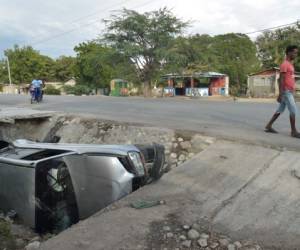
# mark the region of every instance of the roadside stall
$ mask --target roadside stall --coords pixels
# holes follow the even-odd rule
[[[112,96],[127,96],[129,95],[128,82],[122,79],[113,79],[110,84],[111,91],[110,94]]]
[[[205,96],[229,96],[229,79],[227,75],[221,73],[213,72],[199,72],[201,73],[184,74],[180,75],[175,73],[165,75],[161,77],[163,81],[167,82],[167,87],[164,88],[164,95],[167,96],[191,96],[189,97],[198,96],[196,97]]]

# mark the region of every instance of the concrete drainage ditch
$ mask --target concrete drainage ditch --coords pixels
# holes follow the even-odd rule
[[[169,129],[153,127],[149,127],[131,124],[121,123],[76,117],[68,116],[55,116],[46,120],[42,120],[28,121],[24,120],[18,121],[14,124],[1,124],[0,138],[3,140],[12,141],[18,139],[25,139],[42,142],[52,142],[58,139],[60,143],[100,144],[145,144],[158,143],[164,145],[165,149],[167,171],[180,165],[215,142],[215,138],[200,135],[196,133],[184,131],[177,131]]]
[[[75,143],[82,144],[147,144],[156,143],[164,145],[165,149],[166,162],[164,167],[166,172],[182,164],[190,159],[213,143],[215,139],[190,132],[182,131],[175,131],[170,129],[142,126],[134,124],[119,123],[115,122],[69,116],[53,116],[52,118],[31,120],[19,120],[14,124],[0,124],[0,140],[13,141],[17,139],[26,139],[34,141],[45,142]],[[0,249],[22,249],[31,242],[42,241],[52,236],[47,235],[39,236],[29,229],[23,226],[21,221],[18,221],[17,216],[12,213],[5,214],[0,212]]]

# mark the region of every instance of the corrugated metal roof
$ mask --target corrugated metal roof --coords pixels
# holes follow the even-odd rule
[[[172,73],[161,76],[161,78],[166,78],[164,79],[173,78],[188,78],[193,77],[198,78],[202,77],[207,78],[213,78],[224,77],[228,75],[222,73],[216,72],[194,72],[196,73],[188,74],[181,74],[181,75],[177,73]]]
[[[268,71],[273,71],[271,70],[276,71],[280,71],[280,68],[278,67],[275,67],[267,69],[254,73],[248,75],[251,76],[259,75]],[[297,75],[297,77],[300,77],[300,72],[295,72],[295,75]]]

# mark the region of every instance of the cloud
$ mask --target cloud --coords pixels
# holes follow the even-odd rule
[[[31,45],[43,53],[53,57],[56,57],[62,54],[72,55],[74,46],[86,40],[96,39],[105,26],[99,21],[110,16],[112,10],[120,9],[124,7],[142,12],[154,10],[166,6],[171,8],[175,15],[186,21],[193,20],[191,27],[186,31],[190,34],[198,33],[200,34],[205,33],[213,35],[222,33],[235,32],[246,32],[279,25],[295,21],[299,18],[298,11],[300,8],[300,2],[297,0],[292,0],[285,2],[277,0],[252,1],[248,0],[220,0],[216,1],[198,0],[151,0],[113,0],[109,1],[99,0],[87,0],[83,1],[75,0],[66,0],[62,1],[56,0],[49,1],[31,0],[24,1],[22,0],[0,0],[0,56],[6,48],[11,48],[14,44],[25,45]]]

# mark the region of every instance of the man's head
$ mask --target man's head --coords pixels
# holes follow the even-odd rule
[[[298,46],[294,45],[289,45],[286,49],[286,55],[288,59],[293,60],[297,57],[298,53]]]

